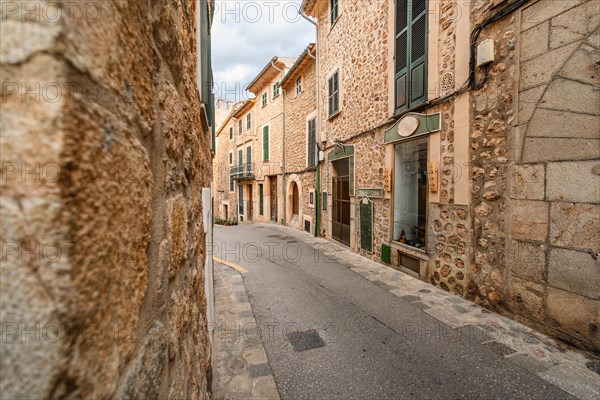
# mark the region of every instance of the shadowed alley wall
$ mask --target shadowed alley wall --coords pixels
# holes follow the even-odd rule
[[[203,267],[206,252],[201,199],[202,187],[210,187],[211,173],[210,134],[203,126],[196,78],[197,40],[196,1],[109,1],[105,0],[63,3],[35,2],[2,2],[1,51],[2,98],[1,289],[2,354],[0,390],[8,398],[199,398],[206,397],[210,364],[206,326]]]

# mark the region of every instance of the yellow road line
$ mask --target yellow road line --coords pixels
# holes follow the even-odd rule
[[[216,262],[224,265],[234,269],[239,272],[243,274],[248,272],[246,269],[240,266],[218,258],[217,257],[213,257],[213,260]]]

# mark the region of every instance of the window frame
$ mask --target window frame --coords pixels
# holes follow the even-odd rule
[[[229,129],[229,141],[232,141],[234,136],[233,131],[233,126],[230,126]]]
[[[316,121],[316,116],[307,120],[307,167],[311,168],[312,167],[316,167],[318,164],[318,155],[317,142]],[[312,143],[313,152],[312,154],[313,160],[311,160],[311,145]],[[314,135],[314,140],[311,140],[311,130]],[[310,128],[312,123],[312,129]]]
[[[339,81],[340,83],[339,74],[339,69],[337,69],[328,77],[328,120],[340,113],[340,88]],[[332,100],[335,97],[336,110],[332,110]],[[332,93],[332,82],[335,78],[336,87]]]
[[[233,150],[231,150],[228,152],[229,156],[229,160],[228,158],[229,164],[229,166],[233,166],[234,165],[233,162]]]
[[[246,116],[246,130],[249,131],[251,130],[252,122],[251,113],[248,113]]]
[[[428,215],[430,206],[429,175],[428,166],[430,159],[431,142],[429,135],[421,135],[416,137],[401,141],[393,144],[393,168],[392,180],[393,184],[392,195],[391,219],[392,221],[391,238],[393,243],[397,245],[404,246],[412,250],[425,253],[428,245],[428,235],[431,231],[428,225]],[[401,146],[410,145],[416,142],[424,142],[425,146],[425,151],[426,157],[424,170],[426,174],[425,179],[425,200],[424,198],[425,231],[423,237],[425,240],[423,249],[406,243],[403,243],[395,239],[396,236],[395,225],[397,221],[395,215],[398,204],[396,190],[399,190],[397,186],[398,184],[397,179],[398,177],[396,168],[398,163],[396,150]],[[415,172],[418,181],[419,170],[418,166]],[[419,188],[418,183],[416,187],[418,194]]]
[[[280,82],[278,81],[274,84],[273,85],[273,99],[279,97],[281,88],[280,86]]]
[[[299,76],[296,80],[296,93],[298,96],[301,95],[302,91],[302,76]]]
[[[336,23],[339,18],[339,0],[330,0],[330,23],[332,27],[335,23]]]
[[[268,91],[265,91],[261,96],[261,103],[262,107],[266,107],[268,104]]]
[[[243,120],[241,119],[239,120],[238,121],[238,135],[242,135],[243,133]]]
[[[267,124],[262,127],[262,156],[263,162],[268,162],[270,159],[270,125]],[[267,140],[267,144],[265,149],[265,130],[266,128]],[[265,159],[265,152],[267,156]]]
[[[393,62],[392,73],[393,79],[391,84],[393,95],[393,115],[398,115],[408,110],[424,105],[428,99],[428,71],[429,61],[428,57],[429,43],[429,36],[428,32],[429,24],[429,0],[406,0],[406,16],[402,21],[406,24],[400,31],[398,25],[399,19],[398,15],[399,3],[400,0],[395,0],[392,5],[393,9],[394,26],[393,35]],[[414,52],[413,38],[415,30],[412,29],[422,18],[424,21],[423,42],[423,55],[413,60]],[[403,68],[398,69],[399,50],[398,49],[399,40],[404,34],[406,49],[403,61],[405,64]],[[420,1],[424,2],[424,9],[416,16],[412,16],[415,1]],[[414,72],[420,70],[422,75],[420,78],[421,81],[419,86],[415,86],[415,83],[419,83],[419,76],[415,80]],[[415,87],[420,87],[422,93],[418,98],[414,99]],[[399,82],[401,79],[404,85],[403,91],[399,91]],[[399,92],[403,93],[402,99],[403,103],[399,105],[400,96]]]

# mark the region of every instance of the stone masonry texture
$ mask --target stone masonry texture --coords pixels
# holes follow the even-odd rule
[[[2,219],[1,308],[2,329],[0,390],[5,398],[179,398],[194,399],[207,397],[210,369],[205,312],[203,265],[206,252],[201,203],[202,188],[211,186],[210,133],[202,129],[199,98],[195,78],[197,37],[196,2],[159,0],[148,2],[106,0],[53,5],[59,8],[60,19],[48,20],[42,13],[51,2],[38,1],[36,12],[25,12],[26,2],[14,2],[18,9],[2,15],[0,66],[2,78],[2,193],[0,210]],[[86,7],[94,9],[93,17],[79,14]]]
[[[490,79],[483,89],[474,93],[471,140],[473,203],[472,213],[474,237],[469,294],[479,303],[513,315],[523,322],[573,343],[597,351],[600,347],[599,257],[600,213],[600,139],[597,132],[600,121],[600,76],[598,72],[600,7],[597,1],[572,0],[564,1],[539,0],[483,32],[481,39],[493,38],[496,42],[496,61],[489,70]]]

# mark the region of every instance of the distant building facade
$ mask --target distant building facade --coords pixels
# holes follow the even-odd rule
[[[246,184],[260,211],[248,220],[280,223],[331,239],[364,256],[389,265],[439,287],[580,346],[597,351],[600,347],[600,140],[600,109],[598,60],[600,41],[597,2],[581,0],[486,0],[474,3],[451,0],[416,0],[359,2],[340,0],[304,0],[301,12],[317,21],[317,39],[293,63],[274,58],[250,85],[255,98],[256,131],[254,157],[257,173]]]

